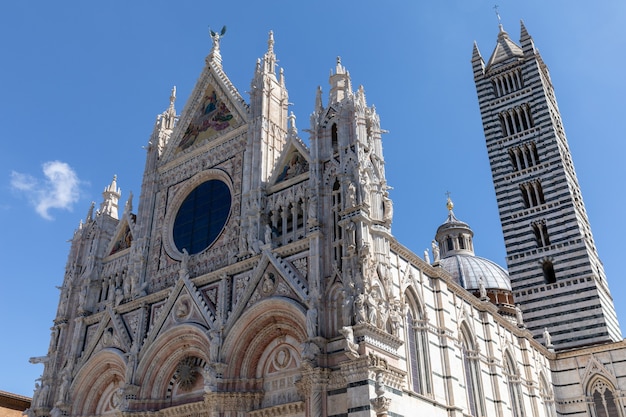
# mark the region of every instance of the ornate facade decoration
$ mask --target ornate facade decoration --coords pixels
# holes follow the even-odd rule
[[[222,69],[222,32],[212,32],[213,47],[182,115],[176,115],[174,89],[167,110],[159,116],[149,141],[137,213],[132,212],[132,196],[119,217],[117,177],[106,187],[99,211],[93,205],[73,238],[48,354],[32,360],[46,365],[27,414],[32,417],[123,415],[187,417],[352,416],[521,416],[552,417],[558,414],[623,416],[626,381],[617,364],[626,362],[626,348],[621,341],[562,351],[563,333],[533,323],[546,311],[529,312],[523,300],[533,300],[536,292],[512,286],[505,270],[474,255],[473,231],[449,210],[449,218],[438,230],[426,260],[401,245],[392,234],[394,208],[383,154],[381,121],[375,108],[367,104],[364,87],[353,89],[351,76],[338,57],[331,73],[327,95],[318,88],[306,143],[300,138],[293,114],[289,114],[285,72],[277,69],[273,33],[269,34],[267,52],[257,61],[247,103]],[[511,104],[510,110],[491,111],[494,122],[514,137],[498,148],[514,171],[540,166],[544,158],[544,116],[530,99],[552,85],[535,86],[519,104],[511,95],[531,87],[534,77],[544,77],[545,67],[523,27],[521,48],[501,32],[494,56],[485,67],[476,47],[473,62],[479,90]],[[551,235],[532,262],[551,278],[560,279],[560,255],[552,249],[558,240]],[[523,177],[527,205],[549,208],[549,183]],[[569,286],[588,288],[592,279],[576,278]],[[561,293],[563,282],[540,284]],[[555,229],[547,212],[544,221],[549,234]],[[609,292],[597,296],[606,301]]]

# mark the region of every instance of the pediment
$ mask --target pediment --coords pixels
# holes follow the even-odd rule
[[[263,299],[274,297],[288,298],[300,303],[305,303],[309,296],[308,284],[291,262],[279,258],[269,250],[265,250],[255,269],[250,274],[234,277],[233,287],[234,291],[232,314],[228,317],[227,327],[232,327],[238,318],[248,309]]]
[[[134,214],[125,213],[121,221],[118,223],[114,237],[110,242],[106,252],[108,256],[110,256],[130,248],[134,238],[133,234],[134,224],[136,217]]]
[[[299,176],[303,176],[309,172],[310,156],[306,148],[303,147],[299,141],[289,140],[282,154],[277,161],[273,174],[269,181],[270,185],[279,185]]]
[[[105,311],[103,316],[99,322],[89,325],[86,330],[85,341],[85,349],[82,354],[81,361],[85,362],[96,353],[103,349],[110,348],[116,348],[122,351],[129,351],[131,343],[131,338],[126,327],[121,317],[114,312],[112,308],[108,307]]]
[[[222,137],[246,123],[248,109],[241,96],[229,81],[226,75],[216,65],[207,65],[202,74],[181,114],[166,148],[163,160],[165,163],[177,158],[182,155],[217,141]]]
[[[193,323],[198,324],[208,329],[213,328],[219,315],[216,310],[217,296],[219,287],[219,283],[205,287],[201,291],[196,287],[186,275],[179,279],[166,300],[162,302],[151,305],[149,328],[146,343],[154,341],[159,335],[176,326],[183,323]],[[212,299],[215,303],[206,302]]]

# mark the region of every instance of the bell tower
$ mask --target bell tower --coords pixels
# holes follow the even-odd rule
[[[521,306],[528,329],[540,340],[546,327],[557,350],[622,339],[606,277],[594,242],[548,69],[522,22],[520,44],[514,43],[500,24],[495,50],[486,65],[475,43],[473,48],[472,65],[488,153],[507,253],[507,262],[515,299]]]

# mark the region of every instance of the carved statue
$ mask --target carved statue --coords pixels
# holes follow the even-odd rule
[[[354,183],[351,181],[348,185],[347,189],[346,198],[346,204],[345,208],[348,208],[355,207],[357,203],[356,196],[356,189]]]
[[[436,241],[434,240],[432,240],[431,244],[434,262],[438,262],[440,259],[440,254],[439,247]]]
[[[482,299],[486,299],[487,297],[487,293],[484,282],[482,278],[483,277],[479,277],[478,281],[480,298]]]
[[[219,351],[221,343],[221,334],[219,330],[210,330],[209,333],[209,339],[210,343],[209,350],[209,359],[211,363],[215,363],[219,362]]]
[[[181,265],[180,267],[179,274],[181,278],[190,276],[189,275],[189,271],[188,269],[190,256],[186,248],[183,248],[182,251]]]
[[[357,324],[366,322],[365,303],[365,296],[362,294],[358,294],[354,302],[355,314],[355,320]]]
[[[544,342],[545,346],[549,348],[554,346],[553,345],[551,340],[551,336],[547,328],[544,328],[543,334]]]
[[[271,226],[268,224],[266,224],[265,227],[265,233],[264,237],[265,243],[266,245],[271,244],[272,240],[272,233]]]

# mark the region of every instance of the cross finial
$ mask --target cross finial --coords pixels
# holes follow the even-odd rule
[[[496,3],[493,8],[494,8],[498,21],[499,25],[501,24],[501,18],[499,14],[499,7]]]

